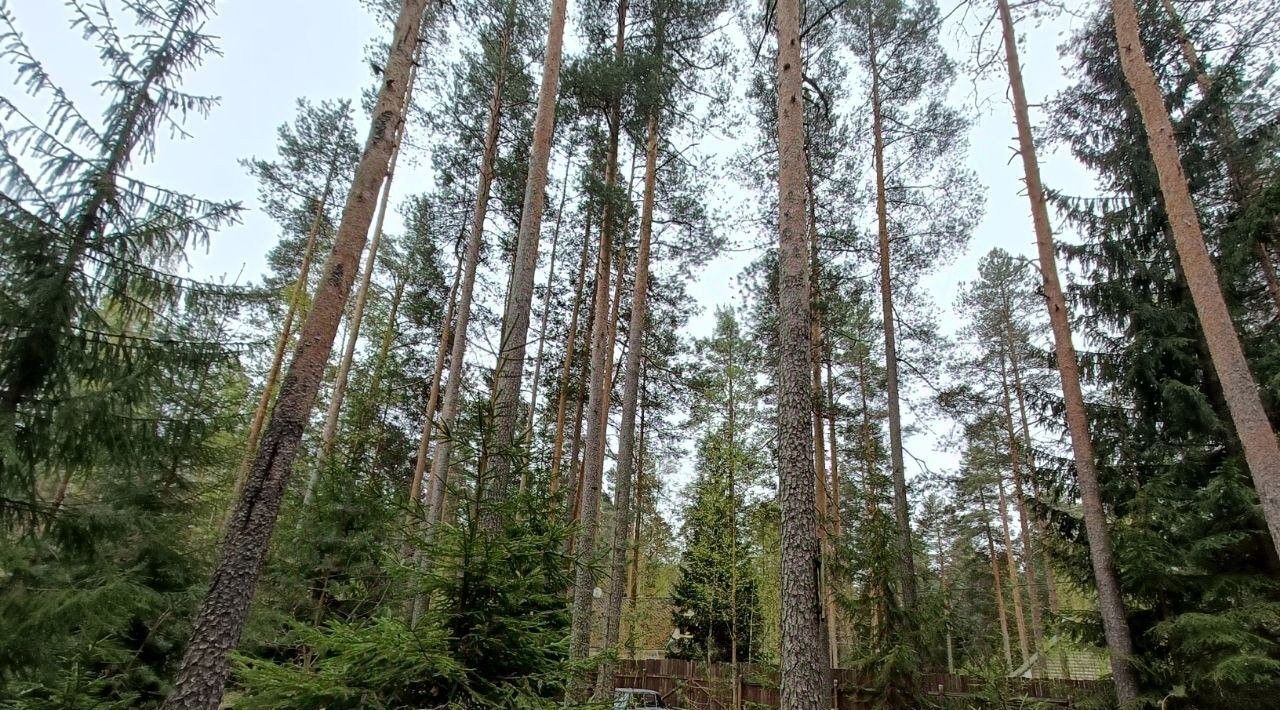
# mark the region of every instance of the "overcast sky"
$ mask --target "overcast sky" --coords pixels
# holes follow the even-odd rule
[[[188,121],[189,139],[161,137],[155,162],[140,168],[145,176],[164,185],[212,199],[240,200],[246,207],[242,223],[219,234],[205,253],[192,255],[193,268],[198,275],[254,280],[262,272],[265,254],[275,242],[276,228],[258,208],[255,183],[237,162],[241,158],[274,156],[277,126],[294,119],[296,99],[350,98],[358,107],[360,91],[373,81],[363,49],[382,33],[356,0],[222,0],[208,30],[218,36],[222,56],[211,57],[203,67],[187,76],[187,90],[220,97],[220,103],[208,118]],[[1014,130],[1001,71],[977,83],[962,75],[953,95],[974,113],[968,162],[986,193],[986,212],[965,254],[926,281],[948,332],[954,324],[948,321],[958,284],[973,277],[978,258],[995,246],[1033,258],[1035,249],[1027,201],[1021,194],[1021,166],[1012,150]],[[94,113],[102,105],[90,83],[100,77],[96,52],[68,27],[69,11],[58,0],[7,0],[21,32],[52,74]],[[1020,27],[1025,79],[1031,100],[1038,103],[1066,86],[1066,71],[1056,49],[1079,20],[1062,16],[1037,27],[1029,22]],[[735,251],[707,264],[690,290],[704,310],[688,327],[689,335],[706,335],[714,307],[738,302],[735,292],[725,287],[756,254]],[[1082,168],[1064,154],[1047,149],[1042,157],[1045,183],[1070,193],[1087,194],[1093,189]],[[429,189],[431,178],[425,159],[414,165],[402,165],[392,200]],[[937,450],[933,438],[917,436],[907,446],[936,469],[953,467],[955,453]],[[706,152],[727,161],[736,145],[737,136],[708,137]],[[971,45],[958,39],[955,22],[946,26],[947,46],[956,58]],[[11,66],[0,67],[0,91],[17,95]],[[712,194],[741,195],[736,185],[717,185]],[[366,119],[357,116],[357,129],[362,137],[367,129]],[[750,235],[744,241],[760,242],[771,235]],[[955,5],[942,0],[944,12]]]

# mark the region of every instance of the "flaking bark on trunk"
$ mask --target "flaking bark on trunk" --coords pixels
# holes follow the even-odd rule
[[[779,487],[782,519],[781,550],[781,616],[782,636],[781,661],[781,706],[783,710],[815,710],[830,706],[831,678],[828,650],[822,646],[820,574],[821,564],[817,533],[813,456],[813,396],[810,372],[810,265],[807,235],[804,106],[802,92],[802,59],[799,0],[779,0],[776,5],[777,56],[776,60],[779,215],[779,330],[780,358],[778,376]]]
[[[626,578],[627,548],[630,535],[629,527],[635,454],[635,431],[641,370],[648,313],[649,260],[655,197],[658,148],[658,118],[655,111],[647,120],[646,162],[639,237],[622,390],[622,400],[617,465],[615,479],[615,524],[613,533],[610,584],[604,616],[604,648],[606,652],[614,647],[618,641],[622,602]],[[597,699],[604,700],[613,689],[616,664],[611,660],[602,665],[597,686]]]
[[[1251,371],[1222,293],[1214,263],[1206,247],[1197,212],[1192,200],[1184,173],[1174,130],[1157,81],[1145,55],[1139,36],[1137,12],[1132,0],[1114,0],[1112,5],[1122,70],[1137,102],[1146,131],[1149,149],[1156,166],[1160,187],[1179,259],[1235,429],[1240,439],[1274,546],[1280,551],[1280,445],[1263,406],[1256,381]]]
[[[493,409],[494,420],[492,444],[488,450],[487,483],[490,500],[504,500],[510,487],[515,453],[513,449],[518,421],[534,279],[536,270],[550,155],[554,130],[567,0],[553,0],[541,82],[539,90],[520,224],[517,233],[511,284],[505,304],[494,376]]]
[[[1117,697],[1121,706],[1132,704],[1137,698],[1137,680],[1130,665],[1133,651],[1123,598],[1114,564],[1110,538],[1100,491],[1093,447],[1080,379],[1078,360],[1074,346],[1067,305],[1058,275],[1052,230],[1039,171],[1039,166],[1019,60],[1012,17],[1007,0],[996,0],[1000,17],[1021,156],[1036,236],[1040,273],[1054,339],[1056,365],[1061,378],[1067,426],[1071,441],[1077,482],[1080,490],[1083,516],[1090,549],[1090,556]]]
[[[199,610],[173,689],[163,705],[171,710],[214,710],[220,703],[229,671],[228,654],[237,644],[246,621],[257,582],[304,431],[354,281],[355,271],[373,217],[374,203],[393,151],[394,137],[404,119],[412,69],[428,0],[404,0],[396,23],[379,93],[372,114],[372,125],[346,201],[336,238],[323,269],[324,276],[312,307],[303,324],[296,351],[281,384],[280,393],[245,484],[228,521],[217,565]]]

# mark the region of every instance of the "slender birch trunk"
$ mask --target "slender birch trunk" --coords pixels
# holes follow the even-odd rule
[[[604,647],[606,652],[617,645],[626,573],[627,548],[630,537],[629,527],[635,454],[635,430],[645,335],[647,328],[650,243],[652,235],[658,151],[658,117],[655,110],[647,120],[646,163],[638,248],[623,381],[619,443],[615,483],[615,523],[612,545],[611,574],[607,604],[604,613]],[[602,665],[596,691],[597,700],[603,700],[613,692],[616,664],[610,660]]]
[[[1198,216],[1184,175],[1175,134],[1157,81],[1145,55],[1138,33],[1138,16],[1132,0],[1113,0],[1112,4],[1122,69],[1137,102],[1146,130],[1150,152],[1154,161],[1177,252],[1226,402],[1242,445],[1274,546],[1280,550],[1280,444],[1263,407],[1256,381],[1251,371],[1222,293],[1214,263],[1206,247]]]
[[[589,652],[592,623],[594,578],[591,565],[597,535],[598,507],[607,434],[608,386],[613,348],[612,323],[614,316],[609,303],[613,235],[616,218],[607,202],[602,219],[593,308],[597,314],[593,324],[590,387],[588,393],[586,446],[583,468],[583,479],[579,494],[581,503],[575,551],[575,570],[570,657],[576,659],[586,658]],[[617,183],[618,149],[621,127],[621,108],[619,98],[611,102],[608,118],[609,134],[605,170],[605,187],[611,191]],[[623,60],[628,1],[621,0],[618,6],[614,52],[615,61]],[[589,687],[584,683],[582,688],[571,689],[569,699],[584,699]]]
[[[818,579],[821,562],[815,510],[812,385],[810,373],[810,263],[806,233],[806,188],[804,108],[802,89],[803,56],[801,48],[800,9],[798,0],[777,0],[776,9],[777,59],[777,143],[779,154],[779,327],[780,357],[778,377],[779,482],[782,517],[782,593],[781,706],[783,710],[816,710],[829,706],[832,686],[828,653],[821,643],[821,592]]]
[[[1007,0],[997,0],[1002,26],[1007,66],[1022,159],[1036,237],[1041,277],[1054,338],[1056,363],[1062,382],[1067,425],[1071,441],[1098,600],[1118,701],[1122,707],[1132,704],[1137,698],[1137,680],[1130,665],[1133,651],[1123,598],[1116,573],[1100,488],[1066,301],[1058,275],[1052,230],[1041,180],[1011,13]]]
[[[239,641],[297,453],[350,292],[373,215],[374,200],[391,159],[394,138],[404,120],[410,79],[428,0],[403,0],[372,117],[370,132],[354,176],[336,238],[323,269],[324,278],[302,327],[296,351],[281,385],[280,394],[243,489],[228,520],[218,562],[194,622],[192,634],[181,663],[174,686],[163,707],[173,710],[214,710],[220,704],[229,672],[228,654]]]
[[[539,90],[523,205],[517,236],[511,283],[503,314],[497,361],[494,376],[494,433],[486,474],[491,480],[488,488],[491,501],[506,498],[514,465],[514,446],[522,385],[534,278],[536,271],[548,167],[553,137],[567,4],[567,0],[553,0],[541,84]]]

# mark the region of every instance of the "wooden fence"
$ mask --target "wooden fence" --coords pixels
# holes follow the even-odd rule
[[[947,674],[926,674],[918,678],[919,690],[939,700],[944,707],[953,699],[958,707],[1006,707],[1039,706],[1074,707],[1079,700],[1112,693],[1110,682],[1008,678],[994,680]],[[730,664],[710,664],[668,659],[620,661],[616,678],[617,687],[643,688],[659,691],[670,705],[688,710],[733,710],[733,673]],[[780,707],[779,673],[773,668],[744,664],[739,666],[739,696],[742,710],[760,710]],[[835,670],[833,675],[838,710],[867,710],[882,691],[871,687],[850,670]]]

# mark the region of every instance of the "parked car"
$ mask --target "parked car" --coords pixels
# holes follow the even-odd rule
[[[615,692],[613,710],[633,710],[639,708],[661,708],[669,710],[679,710],[667,704],[662,696],[656,691],[647,689],[629,688],[617,688]]]

